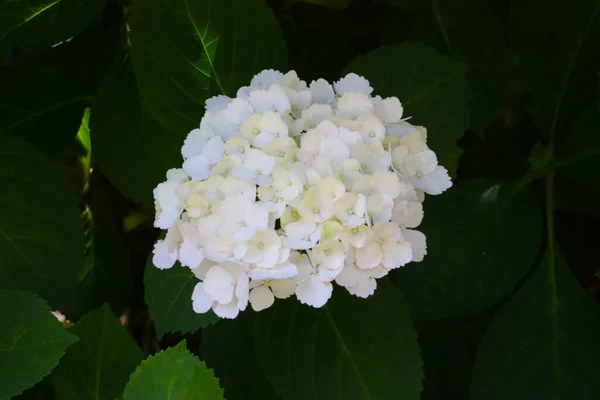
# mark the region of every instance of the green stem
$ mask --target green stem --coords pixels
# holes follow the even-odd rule
[[[555,378],[560,378],[560,366],[558,342],[559,333],[558,320],[558,298],[556,270],[556,255],[554,229],[553,210],[554,172],[550,172],[546,178],[546,214],[547,236],[548,243],[547,246],[547,276],[551,292],[551,305],[550,309],[552,314],[552,347],[554,356],[553,363]]]

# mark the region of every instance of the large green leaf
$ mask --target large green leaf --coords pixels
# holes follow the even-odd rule
[[[397,44],[380,48],[357,58],[347,67],[346,72],[354,72],[369,79],[375,93],[384,96],[397,96],[404,106],[404,117],[411,117],[410,123],[426,126],[428,132],[428,144],[443,161],[451,158],[458,140],[469,125],[471,95],[466,78],[466,69],[462,64],[451,61],[430,48],[417,44]]]
[[[557,146],[557,189],[556,194],[558,206],[572,212],[600,218],[597,199],[600,194],[600,180],[597,175],[600,170],[600,115],[597,102],[581,113],[566,139],[566,143]],[[581,193],[588,194],[582,197]]]
[[[76,200],[72,188],[56,166],[47,162],[31,145],[8,136],[0,136],[0,204],[0,288],[15,288],[33,291],[44,297],[52,306],[67,314],[73,313],[75,309],[77,274],[83,259],[83,234]]]
[[[504,28],[502,22],[486,0],[428,0],[412,19],[410,36],[412,40],[422,42],[449,56],[454,60],[463,61],[467,64],[469,85],[473,94],[473,114],[471,118],[471,126],[478,134],[482,135],[492,118],[500,112],[506,83],[505,67],[506,63],[506,48]]]
[[[128,197],[148,205],[152,205],[152,190],[160,182],[164,180],[167,169],[181,164],[180,148],[188,131],[170,132],[160,126],[140,103],[137,96],[136,81],[127,55],[121,55],[100,87],[99,92],[94,100],[90,125],[94,156],[103,172],[118,189]]]
[[[221,94],[235,96],[238,88],[249,84],[253,75],[266,68],[285,69],[287,56],[280,29],[271,11],[262,0],[147,0],[134,2],[130,9],[130,17],[128,23],[131,54],[141,98],[162,125],[168,128],[185,132],[198,126],[204,111],[204,102],[210,95]]]
[[[600,60],[598,45],[600,38],[600,0],[583,0],[564,2],[550,2],[542,0],[518,0],[512,2],[510,28],[513,47],[519,56],[522,75],[529,87],[534,99],[534,105],[530,112],[538,127],[546,137],[565,134],[569,129],[578,112],[598,98],[597,77]]]
[[[154,322],[158,337],[162,337],[166,332],[177,332],[186,333],[193,332],[216,321],[218,317],[211,311],[204,314],[198,314],[193,311],[191,298],[194,287],[198,281],[190,269],[182,266],[178,263],[170,269],[160,270],[153,265],[150,257],[147,264],[144,276],[145,298],[151,318]]]
[[[384,2],[394,6],[399,7],[405,9],[412,9],[416,8],[421,5],[420,4],[421,0],[374,0],[377,2]]]
[[[223,392],[211,370],[186,349],[185,340],[176,346],[168,349],[150,357],[142,363],[132,375],[130,380],[125,389],[123,400],[162,400],[166,399],[189,400],[223,400]]]
[[[412,263],[393,273],[392,278],[403,293],[414,317],[422,319],[440,319],[473,312],[496,303],[509,293],[533,265],[539,250],[543,227],[539,206],[534,196],[526,190],[515,194],[513,185],[495,185],[482,181],[469,181],[457,185],[442,196],[429,198],[425,204],[425,218],[419,229],[426,235],[428,253],[421,263]]]
[[[81,120],[85,105],[86,95],[77,89],[55,77],[37,70],[20,67],[21,68],[4,68],[0,69],[0,125],[0,134],[11,135],[34,144],[47,153],[55,154],[63,151],[67,144],[75,139]]]
[[[105,4],[105,0],[3,0],[0,4],[0,40],[7,38],[11,43],[27,46],[50,46],[69,38],[79,33],[89,26],[93,21],[100,18]]]
[[[98,171],[91,168],[92,154],[89,124],[90,109],[86,109],[78,135],[78,139],[84,151],[83,155],[79,158],[82,170],[84,191],[86,192],[86,207],[82,214],[85,230],[86,240],[85,259],[79,272],[78,303],[81,312],[87,312],[108,302],[116,314],[120,314],[129,303],[133,283],[129,259],[129,252],[125,244],[125,239],[114,222],[114,214],[112,194],[109,183]]]
[[[560,173],[565,175],[570,179],[586,185],[590,185],[600,188],[600,181],[598,178],[598,171],[600,171],[600,114],[598,111],[598,104],[594,104],[587,109],[583,111],[577,120],[570,134],[566,139],[566,143],[558,148],[557,163],[560,168]]]
[[[336,288],[335,293],[326,306],[316,309],[301,304],[295,299],[277,301],[273,307],[258,314],[255,326],[255,338],[258,354],[268,377],[281,397],[286,400],[291,399],[395,399],[418,400],[421,392],[422,364],[416,334],[408,310],[400,294],[386,279],[378,281],[378,288],[373,296],[365,300],[348,294],[343,288]]]
[[[257,357],[253,334],[254,313],[245,312],[240,314],[233,320],[222,319],[217,323],[208,327],[202,331],[202,338],[201,353],[206,362],[214,371],[225,391],[226,399],[231,400],[247,400],[250,393],[255,398],[263,400],[275,400],[279,399],[270,383],[267,379]]]
[[[131,293],[132,279],[128,249],[125,244],[123,235],[110,221],[110,216],[100,212],[96,214],[88,208],[84,214],[87,223],[88,243],[84,262],[79,272],[78,303],[80,310],[86,311],[100,306],[107,301],[116,313],[121,312],[129,303]]]
[[[459,318],[454,318],[437,321],[429,321],[418,323],[417,328],[424,366],[424,387],[421,400],[470,399],[471,376],[476,357],[477,346],[487,327],[492,313],[487,310],[482,313]]]
[[[51,310],[42,299],[30,293],[10,290],[0,290],[0,319],[2,323],[0,327],[0,400],[6,400],[13,397],[42,380],[58,363],[66,348],[78,339],[74,336],[69,334],[55,317],[51,314]]]
[[[597,378],[600,374],[600,339],[600,308],[575,280],[556,248],[551,244],[549,251],[531,278],[496,315],[480,345],[473,377],[472,392],[474,400],[517,399],[533,398],[562,400],[591,399],[598,398]]]
[[[56,400],[53,393],[52,384],[51,374],[45,377],[42,381],[36,384],[32,387],[26,390],[21,394],[17,396],[12,398],[12,400]]]
[[[55,396],[57,400],[73,400],[82,399],[105,400],[113,400],[122,394],[131,374],[142,360],[142,353],[128,331],[112,313],[111,308],[105,305],[100,308],[92,311],[82,317],[71,331],[79,337],[79,342],[69,348],[58,367],[52,375]]]

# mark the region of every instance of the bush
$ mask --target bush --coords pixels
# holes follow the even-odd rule
[[[0,2],[0,317],[0,399],[334,399],[596,399],[596,379],[600,374],[600,334],[598,230],[600,183],[600,127],[599,84],[600,3],[596,1],[400,0],[47,0]],[[422,262],[412,262],[378,279],[376,292],[365,300],[338,286],[325,306],[310,307],[292,296],[256,313],[249,306],[233,319],[219,318],[214,312],[197,313],[197,272],[178,264],[162,270],[153,266],[153,244],[164,237],[155,227],[155,189],[170,168],[182,165],[181,147],[189,132],[200,125],[207,99],[220,95],[233,97],[262,70],[295,71],[308,84],[322,77],[332,83],[352,72],[368,79],[375,95],[398,98],[411,125],[427,127],[427,143],[452,177],[453,185],[445,194],[424,200],[425,217],[419,228],[427,237],[427,253]]]

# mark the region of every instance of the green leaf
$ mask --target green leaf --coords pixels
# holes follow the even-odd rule
[[[461,399],[470,399],[471,376],[476,357],[477,347],[490,322],[492,313],[487,310],[483,313],[465,317],[423,322],[417,325],[419,340],[422,349],[422,355],[424,366],[424,388],[420,400]]]
[[[553,152],[553,148],[544,146],[541,142],[537,142],[531,150],[528,160],[531,166],[534,171],[542,173],[546,170],[554,155]]]
[[[123,400],[162,400],[166,399],[189,400],[199,399],[204,400],[223,399],[223,392],[211,370],[186,349],[185,340],[176,346],[168,349],[150,357],[142,363],[132,375],[130,380],[125,389]]]
[[[426,126],[428,134],[428,144],[438,155],[444,165],[451,170],[456,166],[444,164],[445,158],[451,158],[457,141],[469,125],[471,95],[466,78],[466,70],[462,64],[450,61],[447,57],[439,54],[434,50],[418,44],[397,44],[380,48],[357,58],[347,67],[346,72],[353,72],[366,77],[370,81],[375,93],[382,96],[397,96],[404,106],[404,117],[410,116],[412,124]]]
[[[472,392],[474,400],[482,400],[532,398],[564,400],[596,398],[598,390],[595,377],[600,376],[600,365],[597,361],[600,357],[600,309],[593,299],[575,280],[558,251],[553,255],[555,249],[549,249],[537,270],[527,282],[496,315],[481,343],[478,352],[478,359],[473,376]]]
[[[192,308],[192,292],[198,280],[190,269],[182,266],[178,263],[172,268],[165,270],[161,270],[153,266],[151,256],[147,263],[144,276],[145,298],[151,318],[154,322],[156,331],[159,338],[168,332],[176,332],[187,333],[194,332],[216,321],[218,317],[211,311],[204,314],[196,314]]]
[[[84,30],[95,20],[100,19],[106,0],[5,0],[0,3],[0,40],[6,38],[15,44],[30,47],[45,47],[53,45],[78,34]]]
[[[600,116],[597,102],[581,113],[574,125],[570,133],[566,138],[566,142],[556,146],[557,157],[556,201],[562,208],[574,213],[600,218],[597,199],[600,194],[600,182],[597,177],[600,170]],[[581,193],[588,193],[583,197]]]
[[[131,374],[142,360],[142,355],[140,350],[125,326],[112,313],[111,308],[105,305],[100,308],[92,311],[82,317],[71,331],[79,337],[80,341],[68,349],[60,364],[52,375],[55,396],[57,400],[83,399],[106,400],[113,400],[121,395]]]
[[[277,301],[274,306],[258,314],[255,326],[255,338],[258,354],[268,377],[279,395],[284,399],[395,399],[416,400],[420,398],[422,373],[422,365],[416,334],[408,310],[400,294],[386,279],[378,281],[378,289],[372,297],[365,299],[352,296],[342,288],[336,288],[335,293],[326,306],[316,309],[301,304],[295,299]]]
[[[110,179],[111,183],[126,196],[153,208],[152,190],[159,182],[163,181],[167,170],[181,163],[181,146],[188,132],[184,130],[177,132],[170,132],[161,127],[140,103],[137,96],[136,81],[127,55],[121,55],[101,85],[98,93],[94,100],[90,125],[94,156],[104,174]]]
[[[340,10],[344,9],[350,6],[355,0],[290,0],[289,3],[295,3],[302,2],[314,4],[333,9]]]
[[[239,87],[248,85],[253,75],[267,68],[285,70],[287,56],[280,29],[271,11],[262,0],[147,0],[134,2],[130,9],[130,17],[128,23],[131,55],[141,99],[161,124],[167,128],[187,133],[191,129],[197,127],[204,112],[204,102],[209,96],[220,94],[235,96]]]
[[[468,67],[469,86],[473,94],[473,113],[471,119],[471,128],[482,137],[490,122],[500,111],[503,100],[506,81],[505,61],[507,52],[505,40],[504,27],[501,20],[486,0],[428,0],[412,19],[413,25],[409,34],[411,39],[436,48],[441,53],[449,55],[451,59],[465,62]]]
[[[96,214],[88,208],[84,214],[84,218],[88,220],[88,230],[89,240],[83,265],[79,272],[78,303],[83,312],[100,306],[107,301],[116,313],[121,312],[129,303],[129,297],[131,293],[132,279],[128,249],[125,244],[123,235],[110,221],[110,215]]]
[[[421,0],[375,0],[375,2],[384,2],[397,7],[405,9],[414,9],[420,6],[420,4]]]
[[[557,163],[560,168],[559,173],[574,181],[584,184],[600,188],[600,182],[597,175],[600,170],[600,113],[598,113],[598,104],[594,104],[582,112],[573,127],[570,134],[566,139],[566,143],[562,146],[557,146]]]
[[[75,311],[75,303],[77,276],[83,257],[83,234],[76,200],[72,188],[56,166],[47,162],[35,149],[28,144],[8,136],[0,136],[0,202],[0,264],[0,288],[15,288],[32,291],[41,295],[55,308],[68,315]]]
[[[66,348],[71,344],[77,341],[76,337],[65,331],[61,323],[51,314],[51,310],[42,299],[30,293],[10,290],[0,290],[0,318],[2,322],[0,326],[0,399],[5,400],[15,396],[40,381],[57,365]]]
[[[21,394],[13,398],[13,400],[56,400],[53,393],[51,375],[47,375],[42,381],[38,383],[34,386],[26,390]]]
[[[20,67],[16,68],[0,68],[0,123],[0,134],[11,135],[34,144],[49,154],[60,154],[69,143],[75,139],[85,107],[86,96],[82,92],[57,78],[37,70]]]
[[[597,49],[600,38],[600,0],[583,0],[571,2],[549,2],[542,0],[523,0],[512,2],[510,29],[513,47],[520,58],[520,67],[522,76],[528,84],[535,103],[530,112],[537,126],[547,138],[565,134],[580,111],[597,99],[597,86],[591,83],[597,81],[598,66],[600,65],[600,53]]]
[[[393,273],[392,278],[404,295],[414,317],[420,319],[440,319],[470,313],[494,304],[506,296],[533,265],[541,242],[543,224],[539,205],[533,195],[527,191],[514,192],[514,186],[505,184],[497,185],[482,181],[470,181],[458,184],[442,196],[429,198],[425,204],[425,218],[419,229],[427,236],[427,253],[423,262],[410,264]]]
[[[201,353],[209,367],[213,368],[224,390],[227,400],[246,400],[251,393],[253,398],[264,400],[279,400],[267,378],[261,364],[259,362],[254,341],[253,331],[254,313],[242,312],[233,320],[222,319],[217,323],[208,327],[202,331],[202,338]]]

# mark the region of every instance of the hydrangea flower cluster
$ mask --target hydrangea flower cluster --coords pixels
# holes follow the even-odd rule
[[[167,180],[156,187],[154,193],[156,212],[155,226],[167,230],[166,237],[155,244],[153,262],[160,269],[170,268],[177,262],[191,269],[198,279],[192,297],[193,311],[203,314],[211,309],[222,318],[234,318],[250,304],[256,312],[270,307],[276,298],[283,299],[295,295],[300,302],[315,307],[322,307],[332,295],[334,281],[354,295],[365,298],[375,293],[377,279],[412,261],[421,261],[426,253],[426,237],[416,229],[423,218],[424,194],[437,195],[452,186],[447,170],[438,164],[436,154],[427,147],[427,129],[405,122],[401,102],[395,97],[372,96],[373,89],[365,78],[350,73],[333,85],[322,79],[305,84],[293,70],[285,74],[267,69],[254,77],[249,86],[240,88],[235,98],[217,96],[206,100],[206,112],[198,128],[189,133],[182,147],[183,166],[167,171]]]

